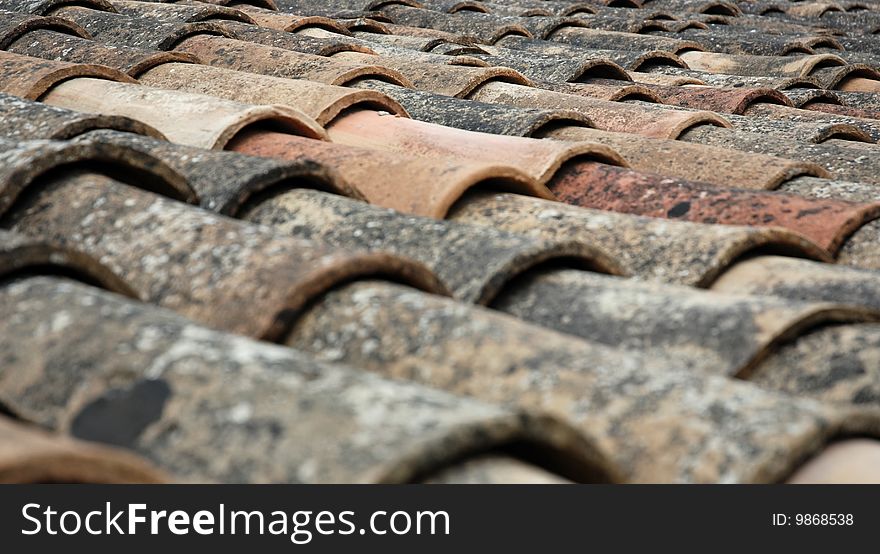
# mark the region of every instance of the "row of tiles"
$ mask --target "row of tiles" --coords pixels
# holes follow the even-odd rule
[[[500,398],[490,395],[499,394],[495,389],[502,382],[500,376],[497,382],[489,378],[485,386],[493,390],[478,390],[480,385],[476,377],[462,381],[461,373],[478,362],[482,363],[483,358],[493,359],[489,356],[492,352],[490,338],[495,340],[495,349],[500,345],[510,352],[506,360],[502,360],[498,367],[505,372],[498,375],[511,374],[510,368],[518,365],[522,368],[532,370],[533,363],[539,365],[533,377],[541,382],[554,381],[553,368],[557,371],[561,368],[565,369],[568,364],[564,363],[569,360],[560,360],[551,358],[549,354],[552,348],[540,352],[524,347],[517,349],[511,348],[509,344],[520,344],[524,335],[532,338],[525,344],[533,344],[534,336],[542,331],[524,326],[512,320],[498,319],[499,323],[487,324],[480,320],[479,313],[489,318],[488,312],[475,311],[461,314],[462,305],[444,304],[439,300],[410,290],[405,291],[389,289],[389,285],[374,283],[363,283],[358,285],[362,289],[348,290],[342,291],[338,296],[326,298],[320,302],[320,309],[316,311],[311,311],[308,316],[314,324],[309,326],[302,324],[297,325],[302,331],[298,333],[300,344],[296,344],[307,351],[311,345],[316,355],[325,355],[334,360],[342,359],[351,363],[359,362],[356,365],[370,369],[374,368],[378,371],[392,371],[401,372],[392,376],[404,375],[410,378],[428,378],[432,376],[426,375],[426,368],[434,364],[438,374],[433,377],[439,381],[428,381],[433,385],[447,388],[477,396],[489,395],[491,400],[502,401],[510,397]],[[148,218],[142,222],[148,230],[154,231],[164,227],[173,220],[181,225],[168,231],[177,239],[185,235],[181,231],[204,228],[203,224],[193,224],[194,211],[187,215],[178,211],[170,204],[150,204],[157,199],[141,197],[141,201],[146,203],[139,206],[137,195],[131,190],[125,188],[123,193],[117,190],[120,185],[104,181],[95,175],[80,176],[76,175],[69,175],[61,181],[66,181],[68,177],[76,182],[53,185],[50,195],[43,197],[41,193],[38,198],[30,197],[25,198],[20,204],[12,206],[12,214],[8,219],[12,228],[31,234],[36,230],[43,238],[49,237],[68,241],[68,246],[74,245],[78,247],[89,246],[86,250],[102,259],[102,262],[111,266],[121,266],[129,264],[129,260],[110,262],[107,257],[121,250],[114,247],[108,242],[104,244],[95,243],[95,234],[88,231],[84,233],[79,231],[95,224],[98,229],[109,229],[112,225],[110,220],[100,221],[101,209],[95,216],[99,221],[89,218],[95,211],[95,206],[103,206],[115,196],[119,200],[115,203],[111,202],[113,209],[109,211],[114,222],[118,220],[119,214],[125,212],[124,208],[129,208],[128,212],[134,214],[154,213],[157,219],[153,221]],[[703,479],[750,480],[778,479],[784,476],[804,455],[805,447],[799,445],[789,451],[785,455],[786,460],[775,459],[772,463],[783,469],[777,469],[775,474],[765,468],[758,469],[760,464],[755,465],[747,469],[743,467],[738,468],[739,471],[746,471],[749,477],[744,477],[735,472],[720,474],[718,467],[712,468],[701,467],[698,473],[676,474],[672,473],[664,474],[660,471],[656,474],[638,474],[635,478],[628,467],[636,463],[632,460],[627,460],[627,455],[615,450],[619,449],[623,450],[620,442],[613,442],[619,439],[611,439],[614,444],[596,449],[602,453],[613,452],[612,458],[614,463],[609,466],[619,469],[623,461],[627,478],[646,479],[699,480]],[[256,205],[247,206],[241,214],[256,213],[265,219],[260,222],[270,222],[279,225],[292,222],[294,234],[306,232],[311,240],[318,234],[323,242],[330,235],[329,230],[321,230],[321,225],[310,225],[308,212],[305,216],[305,226],[290,217],[291,208],[285,206],[294,206],[294,213],[302,210],[302,200],[296,197],[303,193],[298,193],[284,199],[278,198],[279,202],[262,202]],[[187,303],[185,298],[183,303],[175,304],[178,300],[172,300],[164,301],[165,298],[170,298],[181,293],[180,289],[162,291],[167,287],[167,283],[156,287],[149,285],[150,293],[139,293],[142,295],[147,294],[150,300],[169,307],[173,307],[185,313],[194,319],[199,320],[209,316],[197,314],[200,310],[192,305],[182,308]],[[340,221],[346,221],[357,213],[357,208],[368,208],[362,205],[351,203],[340,205],[336,203],[341,198],[335,197],[319,196],[312,206],[321,206],[326,210],[322,213],[319,212],[315,219],[320,222],[327,222],[327,214],[332,214],[334,210],[344,210]],[[432,321],[437,328],[437,332],[440,337],[426,344],[422,335],[410,336],[403,334],[396,337],[388,333],[395,325],[388,325],[388,321],[396,322],[405,321],[406,317],[415,318],[411,327],[415,330],[422,329]],[[472,350],[477,347],[477,356],[472,351],[469,356],[462,354],[458,354],[465,357],[456,359],[450,356],[450,351],[459,351],[462,347],[460,331],[468,326],[477,329],[484,329],[483,333],[475,335],[479,337],[476,347],[465,348],[465,350]],[[584,277],[591,278],[595,276],[586,272],[572,268],[570,272],[549,275],[550,281],[543,282],[545,286],[549,283],[549,289],[564,289],[570,285],[553,284],[552,278],[567,279],[574,282],[578,286],[582,286]],[[292,140],[290,136],[281,136],[263,131],[240,142],[258,146],[272,146],[283,140],[287,141]],[[654,391],[652,395],[636,395],[629,400],[637,401],[629,411],[633,412],[644,408],[639,404],[650,396],[656,398],[663,395],[653,387],[660,387],[660,382],[655,380],[661,375],[658,371],[649,379],[648,390]],[[517,293],[524,294],[525,298],[517,300],[516,293],[505,299],[506,305],[528,311],[529,300],[528,296],[533,290],[531,285],[518,288]],[[414,269],[407,271],[401,268],[398,272],[398,279],[403,279],[413,284],[420,284],[424,287],[429,286],[429,278],[423,275],[417,278],[419,271]],[[545,220],[564,219],[564,215],[556,215],[558,205],[538,204],[540,210],[537,214],[536,221]],[[378,217],[377,212],[373,211],[366,216],[368,220],[362,229],[353,226],[350,232],[339,233],[344,240],[357,235],[355,231],[371,228],[369,223],[374,222],[373,228],[388,228],[389,223],[383,223],[376,227],[374,218]],[[198,293],[217,292],[207,290],[202,286],[205,282],[216,283],[219,272],[216,268],[201,280],[197,280],[197,285],[193,286],[190,296],[195,297]],[[291,296],[295,302],[290,309],[296,312],[296,296],[308,296],[309,279],[307,275],[297,283]],[[497,224],[499,214],[503,214],[503,205],[486,207],[484,204],[481,209],[475,210],[483,217],[496,217],[492,221],[493,226]],[[142,243],[147,251],[163,252],[165,256],[172,254],[179,260],[183,252],[175,251],[176,249],[169,250],[173,245],[166,244],[164,248],[157,248],[155,244]],[[149,282],[150,276],[137,275],[137,268],[121,268],[126,274],[126,282],[136,281],[140,284]],[[694,381],[700,386],[712,388],[718,386],[730,387],[730,383],[723,379],[702,379],[698,378]],[[505,329],[507,337],[501,336],[486,337],[485,327],[501,326],[501,320],[511,326]],[[643,380],[642,374],[650,365],[634,356],[627,363],[637,366],[635,377],[629,376],[637,380]],[[590,407],[595,409],[603,404],[601,397],[613,392],[613,388],[596,387],[595,391],[598,397],[592,400]],[[340,342],[336,336],[340,333],[354,333],[350,339],[342,341],[342,344],[351,345],[351,352],[340,352],[335,348]],[[632,423],[634,436],[639,436],[637,429],[647,424],[649,429],[651,422],[637,414],[632,414],[633,421]],[[137,394],[154,395],[157,384],[153,383],[142,387],[132,387],[131,390],[135,390]],[[508,195],[490,197],[491,202],[498,202],[502,204],[507,201],[519,202],[523,198]],[[122,224],[121,235],[127,237],[126,241],[129,242],[134,235],[125,233],[137,232],[137,228],[134,224],[128,225]],[[558,399],[546,398],[535,398],[534,401],[539,405],[546,403],[555,408],[564,403]],[[673,455],[669,463],[681,471],[681,465],[689,463],[685,458]],[[570,345],[558,349],[570,356],[584,346],[576,347],[574,343],[569,341]],[[613,355],[608,353],[602,353],[600,345],[589,345],[593,348],[600,348],[584,358],[587,359]],[[849,333],[856,329],[856,334],[869,331],[870,326],[844,326]],[[868,432],[869,424],[865,423],[861,426],[845,427],[850,432]],[[238,240],[234,237],[228,237],[233,244],[244,244],[250,247],[254,247],[254,241]],[[641,449],[646,441],[657,441],[656,433],[651,437],[642,437],[640,441],[635,442]],[[675,371],[670,368],[665,368],[661,371],[670,373],[673,379],[683,378],[680,371]],[[598,430],[594,430],[597,442],[608,441],[609,437]],[[49,145],[41,144],[40,148],[70,149],[71,145]],[[81,216],[68,211],[69,206],[81,206],[84,210]],[[820,435],[826,438],[840,432],[843,428],[835,427],[836,423],[831,425],[832,429],[828,431],[829,435]],[[394,272],[393,268],[388,260],[382,260],[383,272]],[[175,188],[166,182],[157,189],[165,191],[172,190],[180,191],[180,187]],[[601,425],[602,417],[597,414],[591,414],[591,424]],[[314,244],[309,244],[308,249],[309,259],[315,259],[316,249]],[[241,413],[248,415],[248,408],[241,408],[234,411],[237,416],[232,419],[242,419]],[[732,452],[744,446],[744,437],[739,437],[740,443],[736,445],[728,445]],[[148,266],[143,267],[145,273],[156,267],[156,260],[147,260]],[[569,419],[573,419],[575,414],[584,409],[584,406],[576,406],[573,412],[565,414]],[[734,389],[739,386],[744,391],[750,391],[742,394],[766,394],[756,392],[750,387],[743,387],[739,385],[733,385]],[[809,438],[813,445],[806,450],[817,448],[816,442],[823,439],[817,439],[817,435],[811,434]],[[229,259],[227,269],[240,266],[239,259]],[[676,437],[668,439],[673,442],[680,439],[681,431],[677,428],[670,431]],[[512,220],[524,213],[523,208],[516,204],[516,213],[511,215]],[[378,360],[374,353],[378,350],[386,354],[389,360]],[[682,424],[691,425],[702,423],[701,419],[694,418],[692,412],[690,421]],[[78,219],[84,227],[76,227],[77,231],[71,234],[69,225],[74,225]],[[44,160],[48,157],[45,150],[31,159],[36,160]],[[70,305],[70,302],[60,302],[52,305],[49,309],[56,312],[59,305]],[[145,163],[143,167],[151,169],[151,173],[156,173],[155,159],[152,164]],[[395,248],[406,248],[406,235],[401,234],[403,238]],[[820,343],[828,338],[821,333],[812,338]],[[863,422],[870,420],[869,414],[872,410],[868,410],[860,416]],[[253,328],[249,330],[241,329],[233,329],[240,333],[254,335]],[[192,278],[206,267],[195,267],[193,273],[187,277]],[[174,457],[172,453],[168,453],[166,458],[162,458],[167,466]],[[864,280],[869,282],[873,278],[873,274],[861,273]],[[615,414],[614,421],[615,427],[622,424],[619,414]],[[340,325],[347,318],[355,318],[354,323],[349,325]],[[727,401],[722,403],[732,409],[736,406],[736,401]],[[427,220],[415,220],[411,225],[427,225]],[[450,335],[449,342],[445,343],[441,339],[444,331]],[[584,215],[589,212],[582,210],[572,210],[571,214]],[[688,389],[685,385],[680,391],[676,385],[675,394],[685,393]],[[717,424],[722,425],[733,423],[725,417]],[[415,355],[412,349],[417,349],[417,362],[414,368],[412,359]],[[547,334],[547,341],[537,341],[553,344],[552,334]],[[645,222],[651,220],[640,220],[636,218],[623,218],[622,220]],[[27,395],[22,394],[21,409],[28,400]],[[400,216],[387,212],[389,219],[400,219]],[[33,109],[33,105],[29,105],[19,102],[19,107]],[[211,326],[223,328],[223,324],[211,321]],[[88,417],[79,415],[73,418],[82,424],[82,419]],[[559,392],[561,391],[554,385],[547,383],[551,390]],[[108,142],[112,144],[123,139],[117,136]],[[170,181],[167,175],[171,174],[166,172],[165,179],[155,179],[151,181]],[[58,209],[55,216],[49,213],[56,204]],[[327,283],[327,278],[323,276],[316,280],[322,283]],[[53,225],[58,229],[57,233],[65,237],[55,237],[56,231],[52,231]],[[548,298],[543,292],[536,295],[543,300]],[[691,405],[685,407],[686,411],[694,410],[697,406]],[[353,478],[351,473],[344,477],[336,476],[337,479]],[[832,345],[840,345],[840,340],[831,340]],[[26,179],[18,182],[23,186],[29,184]],[[110,253],[103,253],[101,249],[108,246]],[[152,213],[146,209],[149,205],[155,206]],[[62,316],[62,321],[59,325],[62,332],[65,327]],[[392,360],[396,355],[400,361],[395,365]],[[417,308],[421,306],[426,312],[419,314]],[[770,395],[772,402],[779,402],[777,397]],[[7,159],[14,160],[18,153],[14,153]],[[854,425],[852,419],[847,418],[847,425]],[[337,263],[336,267],[345,267],[346,263]],[[144,141],[135,137],[129,137],[129,140]],[[366,273],[376,272],[374,269],[367,268]],[[575,298],[583,298],[584,294],[575,294]],[[39,403],[34,403],[31,408],[41,407]],[[244,291],[243,297],[249,297],[249,291]],[[228,228],[223,228],[224,233],[232,233]],[[443,241],[437,241],[436,246],[443,246]],[[480,206],[478,197],[473,206]],[[265,261],[270,265],[278,259]],[[16,147],[21,151],[23,144],[17,144]],[[437,385],[444,379],[448,379],[445,384]],[[311,264],[310,269],[323,264]],[[613,287],[617,289],[621,283],[614,283]],[[612,412],[606,412],[607,417],[612,418]],[[223,226],[219,223],[212,223],[211,226]],[[212,297],[208,302],[214,302],[217,297]],[[314,126],[309,126],[314,132],[318,132]],[[289,245],[281,249],[290,249],[294,247]],[[383,244],[382,249],[387,250],[389,246]],[[320,173],[317,169],[313,168],[312,173]],[[41,351],[45,349],[37,347],[34,351]],[[344,274],[347,269],[338,269]],[[616,304],[617,300],[612,299],[612,305]],[[631,318],[627,318],[627,323],[632,323]],[[324,182],[333,181],[325,177]],[[180,245],[182,250],[186,250],[186,246]],[[595,260],[589,260],[591,264],[595,265]],[[202,314],[206,314],[208,310],[201,310]],[[455,389],[461,385],[466,389]],[[236,304],[242,304],[241,297]],[[396,310],[392,309],[395,305],[400,307]],[[618,375],[620,379],[628,376],[622,375]],[[615,406],[612,411],[620,408],[620,406]],[[341,185],[336,185],[337,189],[341,190]],[[36,296],[46,296],[45,292]],[[423,351],[433,349],[433,353]],[[612,386],[612,382],[607,382],[607,386]],[[243,417],[247,421],[251,421],[249,417]],[[510,249],[505,246],[504,253]],[[228,304],[234,308],[236,303]],[[470,199],[464,206],[471,204]],[[701,461],[695,465],[700,465],[705,462]],[[296,292],[296,288],[305,289]],[[121,121],[114,123],[121,126]],[[445,325],[443,320],[441,316],[446,318]],[[808,352],[816,349],[807,348]],[[370,324],[375,330],[371,332]],[[422,374],[414,376],[413,372]],[[132,125],[129,121],[124,125]],[[230,164],[222,164],[224,168]],[[503,394],[511,394],[509,390]],[[786,262],[790,260],[775,260]],[[533,358],[543,362],[533,361]],[[377,369],[377,364],[383,367]],[[115,240],[110,236],[109,241]],[[174,390],[186,389],[181,387]],[[596,214],[600,215],[613,215],[611,214]],[[439,304],[432,304],[432,302],[439,302]],[[568,378],[567,371],[564,378]],[[574,390],[581,390],[576,386]],[[88,429],[90,425],[83,425]],[[669,443],[662,445],[669,447]],[[688,445],[681,444],[681,448]],[[532,227],[527,224],[523,227]],[[207,242],[212,244],[213,239]],[[358,264],[349,264],[350,267]],[[510,342],[505,344],[505,339]],[[631,388],[631,383],[626,385]],[[286,150],[290,151],[290,145]],[[206,151],[203,155],[209,155]],[[23,175],[19,171],[18,176]],[[21,210],[25,210],[23,216]],[[574,292],[576,289],[568,289]],[[362,322],[357,318],[363,318]],[[556,340],[561,339],[557,335]],[[106,355],[105,351],[100,355]],[[48,367],[54,367],[53,363]],[[608,433],[613,436],[616,433]],[[725,466],[725,472],[729,469]],[[67,156],[71,155],[68,150]],[[581,404],[585,401],[580,399]],[[177,442],[178,447],[182,444]],[[696,227],[687,226],[692,229]],[[611,340],[616,343],[620,341]],[[164,143],[159,146],[166,146]],[[301,254],[302,250],[296,253]],[[860,336],[859,340],[864,341]],[[777,409],[781,404],[776,405]],[[326,172],[326,167],[322,169]],[[583,223],[579,227],[584,227]],[[384,238],[380,234],[379,238]],[[591,245],[594,249],[596,245]],[[199,254],[194,254],[197,258]],[[255,297],[260,297],[258,293]],[[93,420],[91,425],[95,425]],[[56,115],[60,116],[56,111]],[[56,194],[60,196],[52,196]],[[251,229],[251,233],[255,232]],[[294,282],[298,280],[294,278]],[[290,317],[289,313],[286,317]]]

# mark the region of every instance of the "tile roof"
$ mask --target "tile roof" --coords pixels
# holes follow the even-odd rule
[[[880,3],[866,2],[772,2],[692,0],[495,0],[280,0],[147,2],[131,0],[0,0],[0,378],[0,482],[699,482],[876,481],[880,441],[880,146]]]

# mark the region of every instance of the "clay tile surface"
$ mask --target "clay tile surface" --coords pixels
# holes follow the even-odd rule
[[[860,0],[757,1],[697,0],[178,0],[0,0],[0,360],[0,481],[323,483],[560,483],[564,482],[767,483],[804,480],[817,460],[843,472],[836,442],[854,436],[876,447],[880,436],[880,12]]]
[[[0,91],[31,100],[36,100],[51,90],[58,84],[68,80],[83,77],[105,79],[109,81],[134,82],[132,78],[121,72],[102,65],[88,64],[78,64],[46,60],[4,52],[0,52]]]
[[[343,85],[362,78],[378,78],[406,86],[412,86],[411,82],[399,72],[377,63],[359,63],[293,51],[281,48],[211,36],[198,36],[186,39],[177,46],[177,50],[192,53],[209,65],[279,77],[292,78],[300,78],[327,84]]]
[[[53,107],[40,103],[28,101],[12,95],[0,93],[0,135],[14,140],[53,139],[68,139],[93,129],[110,129],[160,138],[164,138],[158,131],[138,121],[124,117],[82,113]]]
[[[40,58],[83,64],[87,64],[94,60],[101,60],[101,65],[117,69],[133,77],[137,77],[145,71],[155,66],[170,62],[193,63],[198,62],[197,57],[183,53],[148,50],[123,46],[111,46],[95,41],[73,36],[66,36],[50,30],[40,30],[31,32],[6,47],[9,52]]]
[[[0,49],[5,49],[12,43],[24,35],[39,29],[53,30],[84,38],[90,38],[88,32],[74,23],[57,17],[46,17],[10,12],[0,9]]]
[[[4,320],[0,349],[6,351],[14,345],[19,363],[3,368],[0,395],[18,415],[74,436],[132,449],[184,482],[306,483],[407,482],[449,465],[451,461],[518,441],[526,443],[531,451],[573,463],[572,479],[602,482],[617,480],[619,476],[592,444],[558,421],[545,416],[511,411],[410,384],[385,380],[355,369],[316,362],[302,353],[207,329],[172,313],[123,300],[90,287],[53,278],[30,278],[3,288],[0,297],[4,312],[17,314],[15,326]],[[38,323],[61,309],[77,320],[76,332],[55,333]],[[112,359],[102,355],[105,340],[139,345]],[[44,370],[53,374],[53,379],[39,379],[37,386],[21,386]],[[29,354],[41,351],[44,366],[25,363]],[[389,419],[366,416],[379,406]],[[151,431],[176,429],[172,439]],[[27,379],[8,380],[13,371]]]
[[[324,130],[313,120],[301,112],[287,106],[252,105],[195,94],[93,79],[72,79],[60,84],[46,94],[44,101],[51,105],[81,111],[101,113],[107,115],[121,115],[142,121],[158,129],[172,142],[210,149],[222,149],[234,136],[247,127],[259,123],[271,123],[297,134],[320,139],[325,137]]]
[[[50,186],[40,188],[28,203],[7,214],[13,229],[80,250],[99,258],[139,292],[142,299],[176,310],[209,326],[258,338],[275,339],[283,335],[294,313],[335,282],[349,280],[355,275],[372,274],[397,275],[400,279],[419,284],[430,290],[443,290],[432,274],[420,266],[383,253],[371,254],[350,253],[311,242],[280,238],[263,229],[213,215],[145,191],[139,191],[97,174],[82,173],[62,178]],[[174,258],[187,261],[179,265],[162,265],[167,269],[154,271],[158,262]],[[141,256],[141,252],[155,252],[157,257]]]
[[[121,450],[75,440],[62,436],[51,434],[35,426],[16,421],[4,416],[0,418],[0,483],[10,484],[65,483],[165,483],[167,478],[149,463]]]

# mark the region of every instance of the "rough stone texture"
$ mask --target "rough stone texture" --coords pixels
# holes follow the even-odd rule
[[[0,135],[15,141],[21,141],[37,139],[68,139],[95,129],[110,129],[159,138],[164,138],[158,131],[138,121],[120,116],[108,116],[82,113],[46,105],[42,103],[25,100],[16,96],[0,93]]]
[[[195,202],[196,195],[182,176],[166,164],[150,154],[138,152],[117,144],[78,144],[56,141],[31,141],[17,142],[0,138],[0,215],[6,213],[26,189],[43,184],[40,178],[57,170],[75,167],[94,167],[101,171],[117,174],[128,183],[137,183],[144,188],[184,202]]]
[[[326,84],[343,85],[362,78],[374,78],[391,82],[405,86],[413,86],[406,77],[397,72],[375,64],[355,63],[282,49],[269,46],[213,36],[195,36],[182,41],[175,49],[196,55],[205,63],[214,66],[278,77],[310,80]]]
[[[60,83],[80,77],[91,77],[129,83],[135,82],[132,78],[123,73],[104,66],[89,64],[75,64],[57,61],[44,60],[16,54],[0,51],[0,91],[30,100],[37,100],[50,91]]]
[[[856,203],[834,200],[807,199],[794,194],[719,188],[707,183],[672,180],[656,174],[638,172],[603,164],[587,162],[579,164],[570,164],[549,183],[548,187],[560,200],[573,205],[640,215],[714,224],[747,225],[761,227],[783,227],[801,234],[833,253],[844,243],[849,235],[866,223],[880,216],[880,202]]]
[[[160,89],[146,86],[92,79],[72,79],[59,84],[45,96],[44,103],[73,110],[129,117],[155,127],[171,142],[208,149],[223,149],[229,141],[246,128],[259,123],[276,125],[289,132],[315,139],[326,139],[326,134],[319,124],[301,112],[289,106],[246,104],[198,94]]]
[[[719,115],[709,112],[675,110],[647,103],[629,104],[606,101],[494,81],[486,83],[468,97],[483,102],[530,108],[574,110],[587,116],[597,128],[608,131],[638,134],[654,138],[666,138],[675,139],[686,130],[698,125],[716,125],[726,127],[730,124]]]
[[[280,237],[263,228],[219,216],[124,185],[98,175],[70,173],[37,191],[5,219],[10,229],[94,256],[138,292],[140,299],[166,307],[214,328],[269,340],[282,336],[301,308],[337,284],[367,275],[382,275],[442,292],[443,287],[423,266],[386,254],[355,253],[327,247],[317,242]]]
[[[688,29],[675,35],[668,33],[663,36],[687,38],[698,42],[713,52],[732,54],[766,56],[784,56],[792,54],[817,54],[814,48],[819,47],[837,50],[843,50],[843,46],[834,37],[810,35],[803,36],[777,35],[777,36],[753,33],[747,31],[727,30],[723,32],[717,32],[713,30]]]
[[[166,481],[166,477],[144,461],[120,450],[103,447],[50,434],[39,428],[16,421],[0,415],[0,484],[78,483],[160,483]]]
[[[285,105],[295,108],[310,117],[323,126],[334,120],[339,114],[348,110],[365,109],[378,110],[401,116],[408,116],[407,111],[396,101],[381,93],[367,90],[356,90],[302,80],[286,79],[236,71],[203,65],[181,64],[165,64],[148,71],[139,78],[141,83],[151,86],[213,96],[244,103]]]
[[[201,207],[224,215],[237,216],[242,208],[255,197],[268,192],[303,187],[323,190],[356,198],[361,198],[356,190],[349,186],[333,169],[305,156],[292,156],[287,160],[246,156],[234,152],[214,151],[179,145],[136,135],[111,131],[94,131],[82,135],[78,140],[119,146],[154,157],[182,175],[194,192]]]
[[[728,295],[682,287],[642,282],[581,271],[549,269],[524,275],[493,302],[492,307],[539,325],[611,347],[671,361],[674,365],[702,374],[744,376],[774,349],[781,340],[799,336],[805,329],[822,323],[876,319],[878,315],[859,309],[825,303],[803,303],[767,297]]]
[[[880,184],[880,157],[876,156],[875,146],[868,145],[867,149],[856,147],[849,141],[837,141],[829,140],[819,144],[808,144],[778,139],[754,132],[744,132],[704,126],[688,130],[680,138],[685,141],[725,148],[733,148],[741,151],[772,155],[789,159],[815,163],[827,170],[832,178],[844,180],[876,184]]]
[[[818,111],[830,114],[842,115],[855,118],[880,119],[880,111],[849,107],[841,105],[839,103],[828,103],[819,101],[815,101],[803,107],[804,109]]]
[[[419,261],[433,271],[459,301],[487,304],[515,277],[542,265],[557,264],[572,267],[591,268],[618,273],[622,270],[601,248],[588,243],[562,239],[553,241],[529,238],[489,228],[409,216],[345,198],[316,191],[300,189],[277,195],[253,207],[242,217],[251,222],[272,227],[281,233],[299,238],[317,240],[330,245],[352,250],[392,253]]]
[[[410,116],[417,120],[465,130],[500,135],[530,137],[544,129],[561,125],[587,126],[591,123],[584,115],[570,110],[547,110],[488,104],[471,100],[465,100],[429,92],[414,90],[375,80],[364,80],[354,84],[355,88],[374,90],[391,97],[402,105]]]
[[[392,378],[408,379],[493,402],[512,402],[557,414],[577,425],[631,482],[771,482],[785,479],[800,461],[842,430],[878,433],[875,409],[823,407],[810,401],[775,395],[729,379],[699,375],[639,356],[585,343],[490,312],[486,312],[383,283],[361,282],[332,292],[303,317],[290,336],[289,343],[326,360],[343,361]]]
[[[778,256],[760,256],[737,263],[710,286],[713,291],[776,296],[797,300],[834,302],[873,309],[880,309],[880,273],[841,265],[823,264],[810,261]]]
[[[9,317],[0,322],[0,348],[7,356],[0,378],[0,397],[15,413],[43,425],[75,436],[134,449],[184,481],[248,483],[407,482],[476,452],[506,449],[517,445],[572,469],[572,477],[605,481],[616,477],[585,439],[548,417],[519,414],[412,385],[380,379],[363,371],[316,362],[300,352],[205,329],[169,312],[130,302],[69,281],[35,277],[0,288],[0,304]]]
[[[328,56],[340,52],[350,51],[355,52],[374,53],[370,48],[359,45],[357,40],[349,36],[325,33],[324,37],[318,38],[304,34],[295,34],[285,31],[274,30],[239,22],[224,22],[224,27],[230,30],[239,39],[258,44],[322,56]]]
[[[21,55],[80,64],[86,64],[99,60],[102,65],[116,69],[136,78],[146,70],[168,62],[189,63],[198,63],[197,57],[177,52],[163,52],[120,46],[108,45],[95,41],[73,36],[69,36],[50,30],[39,30],[30,32],[9,46],[7,50]]]
[[[474,187],[485,186],[516,193],[551,199],[553,195],[545,187],[511,165],[457,159],[446,156],[414,155],[330,143],[275,133],[256,132],[242,135],[229,146],[231,150],[250,155],[287,159],[293,156],[307,156],[335,169],[370,203],[415,215],[442,218],[464,193]]]
[[[333,143],[430,157],[457,159],[476,162],[510,165],[541,184],[547,183],[564,164],[574,159],[587,157],[617,165],[625,165],[625,161],[609,147],[592,143],[572,143],[561,141],[547,141],[531,138],[503,136],[452,129],[443,126],[386,115],[370,111],[349,112],[331,123],[326,129]]]
[[[452,220],[483,225],[542,238],[563,237],[593,242],[600,245],[620,262],[628,274],[644,280],[707,287],[735,261],[755,251],[779,251],[829,261],[828,254],[799,235],[779,229],[710,225],[671,221],[589,209],[507,194],[473,193],[459,201],[450,216]]]
[[[751,105],[745,110],[745,114],[753,118],[760,118],[766,120],[776,120],[794,123],[811,122],[827,125],[850,125],[857,128],[871,136],[871,142],[877,142],[880,137],[880,122],[867,119],[835,114],[828,114],[789,107],[762,104],[760,105]]]

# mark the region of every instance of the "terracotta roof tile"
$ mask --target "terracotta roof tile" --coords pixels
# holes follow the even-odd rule
[[[880,98],[880,15],[858,2],[748,3],[702,0],[606,1],[272,0],[155,3],[135,1],[0,0],[0,109],[0,308],[0,351],[10,353],[9,379],[0,375],[0,401],[13,416],[64,436],[120,446],[153,463],[174,480],[256,482],[759,482],[840,480],[842,475],[880,481],[870,462],[879,448],[880,346],[880,210],[877,198]],[[118,453],[103,451],[93,473],[68,479],[115,481]],[[6,449],[0,420],[0,473],[32,454]],[[110,417],[134,402],[150,404],[147,420]],[[507,448],[512,442],[529,446],[522,457]],[[308,401],[290,407],[290,394]]]
[[[54,436],[37,427],[14,421],[4,416],[0,416],[0,483],[12,484],[59,483],[164,483],[165,477],[152,466],[130,454],[119,450],[78,441],[62,436]]]
[[[603,481],[618,479],[593,446],[563,425],[547,417],[512,412],[405,383],[384,380],[353,369],[315,362],[301,353],[206,329],[168,312],[130,302],[69,281],[34,277],[0,289],[3,312],[16,314],[16,325],[5,319],[0,347],[5,351],[13,346],[19,354],[3,371],[14,371],[22,378],[4,383],[0,395],[11,410],[50,428],[65,430],[73,435],[127,447],[146,456],[180,480],[202,482],[405,482],[423,477],[475,452],[492,451],[512,442],[525,442],[534,454],[566,459],[576,479]],[[30,381],[36,366],[26,363],[25,353],[38,351],[55,378]],[[136,345],[109,358],[103,354],[110,343]],[[49,317],[60,323],[53,330],[39,323]],[[390,419],[365,416],[379,407]],[[63,315],[78,325],[64,328],[59,318]],[[103,467],[94,478],[110,478],[112,473]],[[139,407],[139,417],[127,417],[133,405]]]

